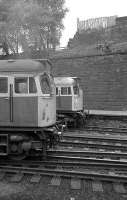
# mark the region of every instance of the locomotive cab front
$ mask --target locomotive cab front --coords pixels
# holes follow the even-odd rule
[[[79,84],[79,79],[76,77],[55,77],[56,91],[56,99],[57,111],[65,111],[63,112],[73,111],[71,112],[79,111],[83,110],[83,93],[81,88]]]
[[[54,124],[56,121],[56,103],[55,86],[52,77],[53,76],[49,76],[45,73],[40,75],[39,76],[38,78],[39,86],[38,106],[38,125],[41,126],[48,126]]]
[[[57,116],[58,120],[61,120],[62,118],[63,124],[74,124],[75,127],[80,124],[82,123],[82,124],[84,123],[83,104],[83,92],[79,84],[79,78],[75,77],[55,77],[56,91],[56,104]]]

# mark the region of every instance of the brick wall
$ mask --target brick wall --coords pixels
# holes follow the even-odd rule
[[[114,55],[96,56],[77,58],[60,58],[62,59],[57,58],[53,60],[54,67],[53,68],[53,72],[55,76],[77,76],[81,78],[81,84],[83,88],[84,92],[84,104],[86,109],[113,110],[119,110],[126,111],[127,109],[127,55],[121,55],[118,54]]]

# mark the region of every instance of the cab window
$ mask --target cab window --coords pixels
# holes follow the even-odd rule
[[[45,74],[40,76],[40,80],[41,90],[43,94],[51,94],[51,89],[52,91],[50,81],[47,75]]]
[[[58,97],[58,87],[56,87],[56,94]]]
[[[71,95],[71,87],[61,87],[61,95]]]
[[[23,77],[18,77],[16,78],[15,79],[15,93],[17,93],[24,94],[25,92],[25,94],[28,93],[28,78],[26,77],[21,78]]]
[[[30,77],[29,80],[29,93],[36,93],[37,91],[36,82],[35,84],[35,79],[32,77]]]
[[[8,78],[6,77],[0,77],[0,93],[7,93],[8,91]]]
[[[73,86],[74,95],[79,95],[79,89],[78,85],[74,85],[76,86]]]

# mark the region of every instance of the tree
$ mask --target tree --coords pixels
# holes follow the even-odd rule
[[[17,0],[19,1],[13,0],[8,1],[6,0],[2,0],[1,3],[0,8],[2,11],[0,15],[1,22],[0,27],[0,41],[3,40],[4,36],[5,36],[4,42],[5,42],[9,53],[9,51],[10,51],[14,53],[18,53],[19,52],[19,48],[25,51],[29,52],[30,46],[32,46],[35,50],[46,51],[50,49],[51,48],[55,48],[59,41],[62,29],[63,29],[62,19],[63,19],[67,11],[67,9],[63,8],[64,4],[64,0]],[[7,49],[6,52],[7,54]]]
[[[2,44],[3,50],[7,55],[9,54],[9,50],[7,40],[6,34],[7,32],[7,28],[8,14],[8,7],[6,2],[3,4],[2,0],[0,3],[0,43]]]

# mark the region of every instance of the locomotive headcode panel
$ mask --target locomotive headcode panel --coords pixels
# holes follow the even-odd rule
[[[23,156],[32,150],[45,151],[48,147],[48,143],[53,141],[58,133],[56,129],[56,90],[53,78],[51,74],[51,63],[47,60],[35,60],[27,59],[25,60],[1,60],[0,63],[0,155],[9,154],[14,155],[15,158],[22,158],[22,153]],[[6,141],[5,149],[3,146],[2,140]]]

